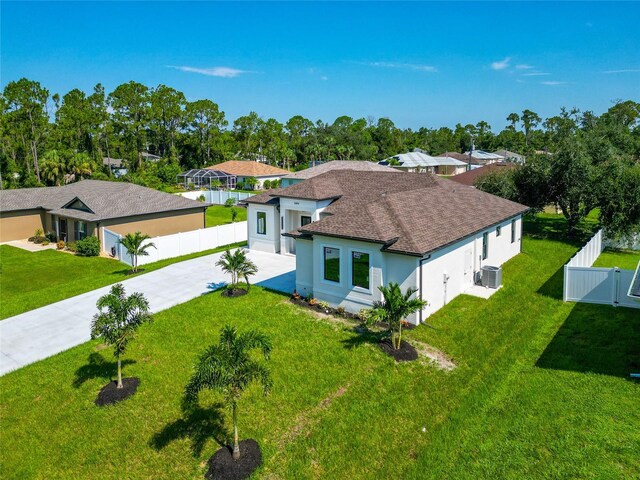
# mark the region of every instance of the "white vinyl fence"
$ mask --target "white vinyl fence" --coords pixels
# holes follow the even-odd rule
[[[234,243],[247,241],[247,221],[230,224],[151,238],[148,242],[152,242],[156,248],[148,248],[149,256],[138,256],[138,264],[142,265],[161,260],[203,251]],[[125,249],[119,243],[120,235],[105,228],[103,232],[104,244],[104,250],[115,257],[128,265],[132,265],[132,260]]]
[[[241,201],[253,195],[249,193],[219,190],[204,190],[202,191],[193,191],[176,194],[178,195],[195,200],[204,195],[206,202],[215,204],[224,205],[227,199],[232,198],[234,199],[236,204]]]
[[[568,301],[640,308],[640,302],[626,296],[633,278],[634,272],[630,270],[622,270],[618,268],[598,268],[592,266],[605,247],[603,243],[603,232],[601,229],[564,267],[564,301]]]

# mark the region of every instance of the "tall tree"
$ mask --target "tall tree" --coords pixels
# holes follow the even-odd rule
[[[212,162],[212,145],[215,138],[221,136],[221,132],[228,124],[225,118],[224,112],[219,110],[218,105],[210,100],[198,100],[196,101],[187,103],[186,108],[185,117],[187,129],[195,134],[198,140],[198,149],[199,165],[210,165]]]
[[[164,85],[160,85],[150,93],[150,116],[151,128],[153,132],[157,143],[158,153],[162,156],[169,156],[172,158],[177,158],[177,154],[175,150],[175,142],[178,129],[183,122],[184,112],[186,101],[184,94],[170,87]]]
[[[136,158],[138,170],[142,167],[142,158],[141,154],[146,147],[146,133],[149,121],[149,89],[145,85],[133,81],[119,85],[109,96],[109,104],[113,110],[113,120],[116,131],[122,135],[125,146],[125,153],[130,158]]]

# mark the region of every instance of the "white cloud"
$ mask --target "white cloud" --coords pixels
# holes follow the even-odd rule
[[[503,70],[510,66],[509,65],[511,60],[511,57],[507,57],[502,60],[491,63],[491,68],[495,70]]]
[[[195,73],[210,76],[226,78],[234,78],[243,74],[250,73],[254,72],[233,68],[231,67],[219,66],[207,68],[199,68],[188,66],[179,66],[167,65],[168,68],[171,68],[186,72]]]
[[[640,72],[640,69],[621,69],[619,70],[610,70],[602,72],[604,74],[610,74],[629,73],[635,73]]]
[[[534,69],[535,67],[531,65],[525,64],[519,64],[514,67],[518,70],[527,70]]]
[[[522,76],[547,76],[551,74],[547,72],[530,72],[528,73],[523,73]]]
[[[328,79],[328,77],[324,75],[319,78],[323,81],[327,81]]]
[[[542,81],[544,82],[539,82],[543,85],[552,86],[556,86],[565,84],[568,82],[562,81]]]
[[[364,65],[381,68],[386,68],[405,69],[417,71],[427,72],[434,73],[438,71],[437,68],[431,65],[419,64],[406,63],[386,62],[365,62]]]

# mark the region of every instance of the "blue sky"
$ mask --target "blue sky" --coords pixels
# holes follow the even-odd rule
[[[297,113],[314,120],[333,121],[338,115],[388,117],[401,127],[438,127],[487,120],[496,131],[504,127],[508,113],[530,108],[544,117],[557,114],[562,105],[601,113],[616,99],[640,100],[640,3],[462,3],[209,3],[129,2],[71,3],[37,2],[1,2],[1,86],[25,76],[39,81],[52,92],[64,93],[75,87],[89,92],[100,81],[109,92],[117,85],[133,79],[153,87],[161,83],[183,91],[189,100],[208,98],[218,103],[230,120],[254,110],[265,118],[273,117],[283,122]]]

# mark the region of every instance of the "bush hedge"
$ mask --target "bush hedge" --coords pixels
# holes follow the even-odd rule
[[[100,252],[100,243],[98,238],[94,236],[88,236],[83,239],[76,242],[76,247],[78,255],[87,256],[98,256]]]

